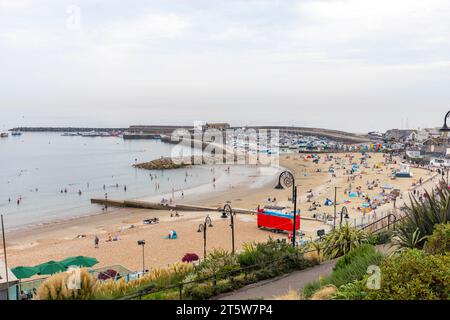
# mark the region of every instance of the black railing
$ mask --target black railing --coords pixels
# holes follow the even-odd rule
[[[375,233],[386,228],[386,226],[389,232],[391,225],[394,227],[395,227],[395,223],[397,222],[397,218],[395,214],[391,213],[389,213],[389,214],[369,224],[365,225],[360,228],[361,230],[365,230],[375,225],[375,226],[380,223],[383,225],[379,228],[375,230],[371,230],[371,233]],[[386,221],[387,219],[387,224],[384,224],[382,223]]]

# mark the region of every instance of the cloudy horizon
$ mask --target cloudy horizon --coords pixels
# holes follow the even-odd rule
[[[443,0],[420,1],[416,0],[302,0],[197,0],[107,1],[98,0],[62,1],[0,0],[0,130],[18,126],[62,126],[125,127],[135,124],[188,125],[198,120],[212,122],[228,122],[232,125],[290,125],[327,128],[354,132],[383,131],[392,128],[436,127],[442,125],[444,115],[450,107],[450,2]]]

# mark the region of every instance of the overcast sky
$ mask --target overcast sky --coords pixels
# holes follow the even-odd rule
[[[221,0],[153,0],[139,1],[91,0],[87,1],[39,0],[0,0],[0,130],[14,126],[127,126],[131,124],[192,124],[195,120],[229,122],[233,125],[260,124],[278,124],[321,127],[359,132],[410,127],[441,126],[445,112],[450,108],[450,0]]]

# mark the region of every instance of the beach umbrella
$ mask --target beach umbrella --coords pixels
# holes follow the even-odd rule
[[[35,266],[38,270],[38,274],[43,275],[51,275],[66,270],[66,268],[62,263],[55,261],[48,261],[48,262]]]
[[[74,257],[70,257],[65,259],[59,262],[62,264],[66,267],[74,266],[85,267],[91,267],[95,265],[100,262],[97,259],[89,257],[81,256],[78,256]]]
[[[22,279],[29,278],[38,273],[38,269],[36,267],[32,267],[20,266],[12,269],[11,268],[12,273],[17,277],[15,278]]]

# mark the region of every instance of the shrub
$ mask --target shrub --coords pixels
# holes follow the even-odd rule
[[[184,296],[185,296],[193,300],[204,300],[208,299],[213,296],[215,292],[212,283],[208,282],[206,283],[196,283],[190,284],[185,286],[184,291]]]
[[[244,268],[246,267],[257,266],[260,268],[270,268],[275,269],[276,272],[283,273],[293,270],[299,270],[307,268],[313,264],[305,259],[301,251],[297,248],[295,248],[286,243],[277,241],[270,239],[264,243],[251,243],[244,245],[244,249],[237,257],[240,266]]]
[[[430,254],[444,254],[450,251],[450,223],[445,224],[439,224],[435,226],[434,230],[432,235],[428,237],[424,247],[424,251]]]
[[[195,271],[197,278],[201,279],[211,277],[213,276],[219,279],[222,277],[226,277],[231,275],[240,268],[239,264],[235,256],[225,250],[221,249],[214,249],[208,254],[206,259],[202,261]]]
[[[393,232],[391,231],[382,231],[371,235],[368,239],[368,242],[373,245],[378,245],[385,244],[391,241],[393,234]]]
[[[369,290],[367,297],[369,299],[417,300],[432,300],[437,299],[441,300],[450,299],[450,283],[449,279],[450,271],[450,254],[440,255],[431,255],[416,249],[409,249],[398,255],[386,259],[381,265],[381,273],[382,277],[380,290]]]
[[[215,292],[213,293],[216,295],[226,292],[232,291],[235,288],[231,279],[223,279],[218,281],[214,287]]]
[[[398,237],[397,244],[402,247],[422,249],[426,241],[426,237],[432,234],[436,224],[444,224],[450,222],[450,191],[445,182],[442,181],[439,187],[430,193],[426,192],[422,200],[420,200],[414,196],[410,196],[410,205],[406,205],[401,209],[405,216],[403,220],[399,225],[396,232]]]
[[[365,299],[367,295],[366,286],[365,287],[367,277],[363,278],[365,279],[360,280],[356,280],[340,286],[335,294],[330,298],[333,300],[361,300]]]
[[[367,234],[363,230],[354,228],[347,223],[340,228],[336,229],[329,234],[325,238],[324,251],[324,255],[330,258],[330,259],[344,255],[349,252],[353,249],[359,246],[363,243],[367,242]]]
[[[84,269],[80,269],[80,289],[69,289],[68,285],[73,275],[69,272],[62,272],[54,275],[45,280],[38,288],[35,298],[37,300],[84,300],[93,299],[94,293],[97,283],[91,274]]]
[[[305,297],[309,297],[320,288],[325,285],[331,284],[337,287],[339,287],[350,282],[363,279],[366,274],[368,266],[373,265],[378,265],[383,259],[382,255],[370,244],[364,244],[359,247],[354,249],[342,257],[338,261],[335,266],[331,275],[321,280],[310,283],[303,290],[303,294]]]

